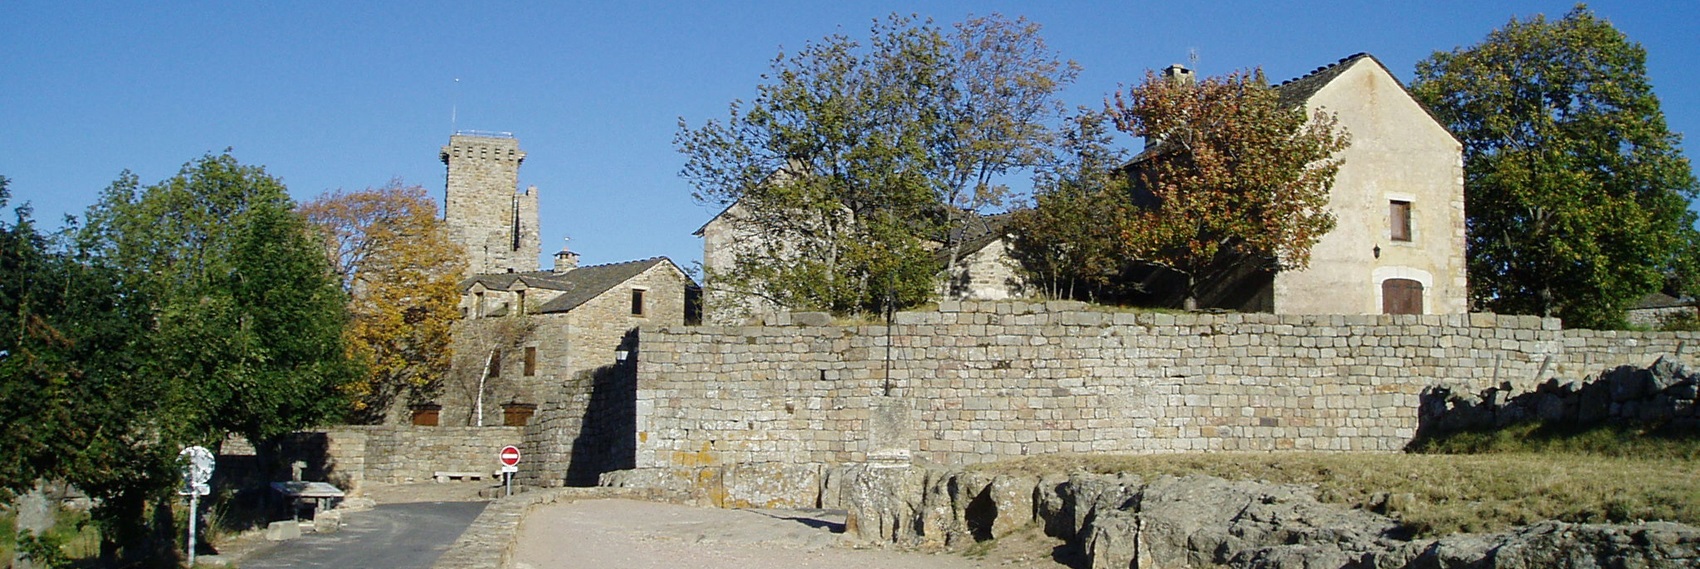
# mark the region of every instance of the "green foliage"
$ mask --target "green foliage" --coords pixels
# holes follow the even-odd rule
[[[1645,72],[1645,50],[1581,5],[1558,21],[1538,16],[1525,20],[1514,19],[1475,46],[1435,54],[1418,64],[1413,91],[1464,144],[1470,293],[1474,308],[1499,312],[1559,316],[1570,326],[1608,328],[1621,326],[1625,309],[1680,271],[1694,269],[1694,216],[1686,207],[1699,189],[1687,160],[1680,154],[1680,136],[1669,131]]]
[[[873,25],[867,45],[838,34],[804,46],[798,54],[779,56],[754,102],[733,102],[729,118],[690,129],[682,122],[675,142],[688,161],[681,174],[693,184],[697,201],[735,207],[723,217],[740,239],[731,269],[705,275],[713,287],[761,296],[788,308],[852,313],[915,305],[931,296],[939,270],[957,261],[962,231],[981,208],[998,205],[1008,190],[996,181],[1006,173],[1048,161],[1053,135],[1046,124],[1059,110],[1053,95],[1076,76],[1075,65],[1058,60],[1039,38],[1037,24],[995,16],[970,20],[947,30],[894,15]]]
[[[102,557],[152,558],[162,544],[149,541],[149,503],[166,500],[177,481],[175,459],[178,449],[191,444],[216,445],[232,432],[258,442],[330,419],[347,405],[339,388],[356,376],[343,344],[344,301],[319,244],[308,232],[281,184],[258,167],[244,166],[228,155],[206,156],[184,166],[177,176],[144,188],[128,172],[107,189],[63,257],[68,302],[48,314],[64,315],[65,347],[96,352],[49,369],[77,380],[61,382],[76,389],[60,416],[38,417],[73,448],[59,466],[66,479],[98,499],[93,515],[103,540]]]
[[[1065,158],[1053,167],[1043,169],[1035,181],[1033,207],[1012,212],[1011,229],[1014,239],[1011,254],[1020,263],[1030,282],[1036,284],[1049,298],[1078,298],[1116,286],[1129,261],[1122,253],[1121,233],[1113,220],[1125,218],[1133,207],[1126,177],[1117,174],[1125,154],[1111,146],[1107,115],[1082,109],[1070,121],[1062,139]]]
[[[1691,308],[1686,310],[1661,316],[1658,321],[1656,329],[1660,331],[1700,331],[1700,315]]]
[[[1303,108],[1284,105],[1259,71],[1193,81],[1162,78],[1148,71],[1143,83],[1116,97],[1111,111],[1119,129],[1154,143],[1130,168],[1142,207],[1126,209],[1127,214],[1117,219],[1127,257],[1164,265],[1187,276],[1189,304],[1196,298],[1199,285],[1249,265],[1263,270],[1293,270],[1308,267],[1311,247],[1334,227],[1334,218],[1326,209],[1329,190],[1342,162],[1335,157],[1349,141],[1332,114],[1320,110],[1308,117]]]
[[[186,165],[177,176],[139,190],[133,176],[126,175],[112,186],[90,213],[83,238],[101,263],[127,268],[128,285],[153,297],[154,326],[147,338],[144,374],[165,387],[170,422],[159,427],[173,443],[211,443],[232,432],[261,441],[332,418],[344,402],[338,389],[354,377],[341,340],[345,321],[344,300],[318,242],[310,235],[281,183],[258,167],[244,166],[226,154],[204,157]]]

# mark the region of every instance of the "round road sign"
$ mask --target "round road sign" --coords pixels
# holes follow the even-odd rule
[[[502,464],[506,466],[516,466],[520,460],[520,452],[517,447],[510,445],[502,448],[499,454],[499,458]]]

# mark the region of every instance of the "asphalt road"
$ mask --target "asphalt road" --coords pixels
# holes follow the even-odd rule
[[[239,563],[243,569],[323,568],[410,569],[428,567],[449,548],[486,506],[486,502],[421,502],[378,505],[367,511],[351,512],[344,515],[341,531],[327,534],[305,534],[299,539],[282,542],[248,556]]]

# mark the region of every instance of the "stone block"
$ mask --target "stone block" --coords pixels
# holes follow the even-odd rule
[[[282,541],[300,538],[301,534],[300,523],[294,520],[271,522],[267,527],[265,536],[268,541]]]

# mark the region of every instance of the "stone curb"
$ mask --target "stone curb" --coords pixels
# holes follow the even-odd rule
[[[519,525],[528,514],[538,506],[592,499],[625,499],[655,501],[675,501],[661,492],[648,489],[589,487],[574,487],[530,491],[492,501],[440,558],[432,565],[432,569],[505,569],[511,567],[517,543]]]

